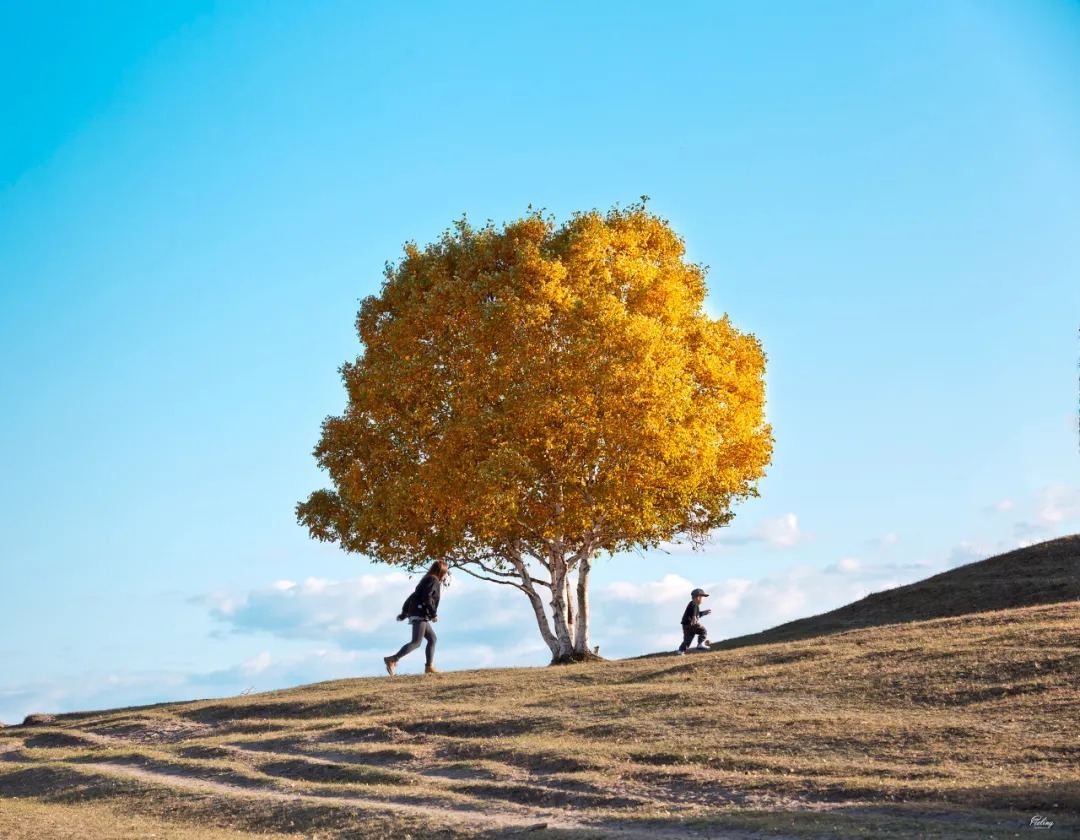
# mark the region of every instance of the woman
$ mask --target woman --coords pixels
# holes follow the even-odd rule
[[[425,653],[426,657],[425,674],[435,674],[440,673],[433,665],[434,652],[437,638],[431,625],[438,620],[437,614],[442,584],[448,574],[448,565],[442,561],[435,561],[404,604],[402,613],[396,618],[400,621],[408,619],[412,627],[412,639],[394,655],[383,658],[389,676],[394,676],[396,667],[400,659],[420,646],[421,638],[426,639]]]

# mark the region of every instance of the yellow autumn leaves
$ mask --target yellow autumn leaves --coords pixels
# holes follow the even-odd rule
[[[334,484],[298,505],[298,517],[314,536],[385,561],[410,564],[429,557],[498,549],[517,540],[556,539],[571,547],[589,533],[599,545],[613,551],[688,534],[700,535],[730,520],[732,502],[751,494],[771,456],[772,438],[764,419],[764,355],[755,337],[739,332],[726,317],[715,321],[703,312],[705,280],[701,267],[685,262],[684,244],[667,223],[641,206],[577,214],[561,226],[535,212],[500,228],[458,223],[437,242],[421,248],[410,242],[399,265],[388,267],[381,294],[364,300],[356,322],[364,352],[341,369],[349,398],[344,414],[326,420],[316,454]]]

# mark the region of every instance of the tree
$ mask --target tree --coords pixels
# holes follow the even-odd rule
[[[381,294],[363,299],[356,323],[363,351],[340,369],[349,398],[343,415],[326,418],[315,455],[334,483],[296,506],[298,520],[314,537],[389,564],[416,569],[436,558],[480,579],[514,587],[527,596],[554,663],[590,657],[588,579],[595,557],[687,538],[698,545],[733,518],[732,503],[753,495],[773,451],[771,429],[764,422],[764,355],[757,339],[703,312],[706,268],[684,261],[685,245],[668,223],[647,211],[644,199],[628,208],[578,213],[560,227],[536,210],[502,227],[473,228],[464,218],[423,250],[409,241],[400,264],[387,264]]]

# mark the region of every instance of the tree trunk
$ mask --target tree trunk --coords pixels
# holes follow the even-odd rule
[[[575,603],[570,575],[567,573],[565,588],[565,599],[567,607],[567,622],[569,632],[572,638],[575,633]]]
[[[593,653],[590,649],[589,628],[588,582],[591,569],[591,557],[586,553],[579,562],[577,586],[577,620],[575,631],[574,650],[578,653]]]
[[[551,603],[553,627],[558,644],[553,651],[553,661],[564,661],[573,654],[573,643],[568,616],[567,583],[568,569],[565,558],[559,551],[553,551],[550,555],[550,562],[552,574],[552,596]]]
[[[537,590],[527,567],[520,554],[509,558],[522,581],[521,589],[529,599],[535,615],[540,633],[542,637],[554,656],[559,647],[558,640],[552,632],[546,615],[541,597]]]
[[[553,657],[552,664],[575,662],[599,658],[590,647],[589,631],[588,586],[592,558],[588,545],[577,552],[568,562],[563,558],[553,556],[553,564],[558,570],[559,581],[553,580],[553,591],[552,606],[556,638],[559,643],[558,648],[552,648]],[[577,574],[576,588],[571,584],[570,571],[576,568]]]
[[[552,654],[552,665],[600,658],[590,649],[589,630],[588,584],[592,557],[584,548],[568,559],[558,551],[557,545],[553,545],[543,564],[550,574],[550,620],[545,610],[543,600],[520,552],[503,555],[514,569],[521,582],[515,585],[529,598],[540,633]],[[577,573],[576,587],[571,579],[571,573],[576,567]]]

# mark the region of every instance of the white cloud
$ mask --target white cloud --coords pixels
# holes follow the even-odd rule
[[[1013,523],[1015,535],[1027,544],[1053,538],[1067,533],[1072,522],[1080,517],[1080,489],[1060,482],[1046,486],[1036,493],[1034,498],[1026,507],[1032,515]]]
[[[733,614],[742,604],[744,599],[754,586],[753,581],[745,579],[728,579],[720,584],[711,586],[709,605],[715,614],[718,609],[727,614]]]
[[[599,589],[599,595],[602,599],[605,595],[612,600],[637,604],[663,604],[674,603],[688,599],[694,585],[686,579],[674,574],[667,574],[660,581],[632,582],[616,582]],[[598,596],[594,591],[593,598]]]
[[[1014,523],[1014,532],[1018,539],[1027,540],[1031,543],[1043,541],[1052,537],[1054,529],[1046,523],[1040,522],[1032,522],[1024,520]]]
[[[250,676],[264,672],[273,664],[274,660],[271,653],[264,651],[241,665],[241,671],[245,674]]]
[[[711,531],[705,545],[696,549],[692,542],[685,538],[678,542],[663,542],[650,551],[657,551],[667,556],[700,556],[702,548],[715,552],[724,552],[733,547],[759,544],[774,549],[786,549],[802,544],[812,539],[813,535],[802,530],[799,525],[797,514],[788,513],[781,516],[759,520],[754,526],[744,526],[742,519],[736,519],[735,524]]]
[[[370,574],[342,582],[310,577],[302,583],[282,580],[244,593],[214,592],[202,600],[210,606],[211,615],[238,633],[265,632],[292,639],[333,639],[347,646],[350,640],[393,623],[400,603],[410,591],[412,584],[405,572],[390,572],[380,575]]]
[[[69,679],[44,681],[15,686],[0,688],[0,721],[10,724],[20,723],[29,713],[53,713],[146,704],[185,697],[185,684],[187,679],[184,674],[162,672],[150,674],[113,673],[103,674],[73,674]],[[187,694],[193,698],[198,694]]]
[[[982,512],[990,514],[995,514],[1006,513],[1015,507],[1015,502],[1011,499],[1002,499],[995,503],[987,505],[982,508]]]
[[[1050,525],[1054,525],[1080,517],[1080,490],[1062,483],[1046,486],[1037,496],[1037,516],[1039,521]]]
[[[743,545],[755,543],[763,543],[774,548],[790,548],[812,539],[811,535],[800,529],[797,516],[793,513],[788,513],[782,516],[760,521],[748,534],[728,533],[725,528],[716,533],[715,540],[721,545]]]
[[[792,585],[790,581],[784,587],[776,588],[769,592],[770,609],[781,619],[791,619],[799,617],[801,610],[807,599],[807,593],[801,589]]]
[[[952,549],[945,562],[946,567],[953,568],[982,560],[989,556],[986,549],[965,541]]]
[[[762,521],[758,529],[759,536],[768,544],[779,547],[792,547],[807,539],[807,535],[799,529],[796,514],[789,513],[784,516],[776,519]]]
[[[893,545],[899,542],[900,538],[898,534],[890,532],[884,535],[878,540],[881,545]]]
[[[838,560],[836,563],[826,567],[825,571],[831,573],[839,573],[844,574],[857,572],[862,568],[862,564],[859,559],[852,557],[846,557]]]
[[[391,653],[407,640],[409,625],[395,621],[402,603],[415,586],[418,578],[396,570],[339,581],[310,578],[301,583],[280,581],[239,593],[218,591],[196,601],[205,605],[227,634],[257,634],[271,638],[318,641],[347,651],[377,646]],[[444,586],[440,609],[440,623],[434,627],[440,637],[445,626],[451,628],[458,640],[487,640],[494,634],[520,639],[531,633],[541,643],[531,607],[520,592],[509,587],[485,583],[463,575]]]
[[[1042,539],[1003,539],[992,542],[988,541],[962,542],[951,550],[945,559],[944,566],[949,569],[979,561],[1034,544]]]
[[[795,565],[756,580],[728,579],[700,584],[713,596],[705,604],[713,613],[702,620],[714,640],[752,633],[801,617],[822,613],[859,599],[869,593],[892,588],[924,578],[943,565],[925,560],[870,564],[853,557],[843,557],[831,565],[821,568],[805,565]],[[677,575],[668,575],[656,581],[617,583],[598,588],[594,594],[596,623],[592,633],[594,640],[604,639],[605,649],[610,656],[628,656],[647,651],[670,649],[682,639],[677,625],[692,588],[691,582]]]
[[[1025,503],[1018,505],[1010,499],[1004,499],[984,509],[996,513],[1008,513],[1021,507],[1028,513],[1022,518],[1016,518],[1013,522],[1013,529],[1018,545],[1022,546],[1063,536],[1068,530],[1070,521],[1080,518],[1080,487],[1058,482],[1044,487]]]
[[[696,584],[678,575],[668,574],[658,581],[620,582],[598,587],[592,592],[590,600],[593,619],[591,634],[594,643],[602,643],[606,656],[629,656],[670,647],[666,642],[657,649],[654,639],[670,637],[664,630],[670,627],[677,644],[681,639],[680,622],[683,610],[690,600],[692,590],[701,587],[710,595],[702,607],[711,611],[705,626],[715,626],[739,612],[746,594],[752,590],[754,583],[749,580],[734,578],[721,581]]]

